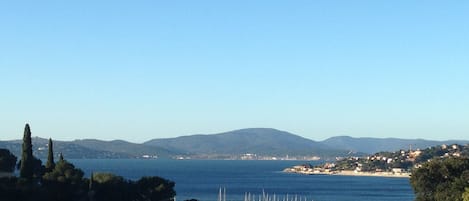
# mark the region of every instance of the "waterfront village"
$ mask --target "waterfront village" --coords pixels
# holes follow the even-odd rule
[[[444,144],[440,146],[430,147],[422,150],[418,149],[414,150],[410,149],[393,152],[380,152],[369,156],[361,157],[355,157],[337,158],[335,162],[329,162],[315,166],[308,164],[297,165],[289,168],[284,169],[284,172],[304,174],[310,175],[314,174],[335,175],[366,176],[399,177],[410,177],[412,169],[421,167],[422,163],[430,161],[434,158],[443,158],[469,156],[469,145],[460,145],[454,144],[449,146]]]

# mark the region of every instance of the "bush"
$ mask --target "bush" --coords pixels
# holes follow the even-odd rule
[[[12,154],[9,150],[5,149],[0,149],[0,172],[13,172],[15,168],[16,160],[17,162],[17,157]]]

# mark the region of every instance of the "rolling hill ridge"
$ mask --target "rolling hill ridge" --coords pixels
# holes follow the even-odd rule
[[[227,158],[227,156],[239,156],[247,153],[268,156],[317,156],[331,158],[338,156],[345,156],[350,154],[361,155],[383,151],[393,151],[412,148],[418,148],[423,149],[432,146],[444,144],[469,144],[467,140],[436,141],[420,139],[376,138],[355,138],[347,136],[332,137],[323,141],[314,141],[288,132],[270,128],[249,128],[214,134],[201,134],[162,139],[153,139],[143,143],[133,143],[120,140],[107,141],[91,139],[68,141],[54,141],[54,149],[57,154],[62,153],[68,158],[151,158],[155,156],[162,158],[174,158],[182,156],[187,156],[193,158]],[[47,140],[39,137],[33,137],[33,147],[36,157],[45,158],[47,154]],[[7,148],[19,157],[22,140],[11,140],[9,141],[0,141],[0,148]]]
[[[208,135],[198,135],[184,136],[175,138],[163,139],[156,139],[148,141],[143,144],[147,145],[161,147],[170,150],[178,150],[181,152],[189,154],[218,154],[222,155],[251,153],[274,156],[296,155],[300,155],[304,156],[309,155],[325,156],[340,155],[346,154],[347,150],[340,150],[309,139],[304,138],[287,132],[269,128],[251,128],[247,129],[242,129],[218,134]]]

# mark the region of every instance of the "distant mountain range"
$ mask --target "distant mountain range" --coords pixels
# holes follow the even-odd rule
[[[170,157],[178,153],[177,152],[169,151],[161,148],[132,143],[120,140],[106,141],[91,139],[87,139],[85,140],[63,141],[58,141],[54,140],[54,148],[55,156],[62,152],[66,158],[120,158],[137,158],[158,156],[159,157]],[[46,158],[48,153],[48,141],[49,140],[37,137],[32,138],[34,155],[39,158]],[[7,148],[17,156],[21,155],[22,140],[13,140],[11,141],[0,141],[0,148]]]
[[[347,150],[330,147],[321,143],[292,134],[287,132],[269,128],[251,128],[232,131],[218,134],[208,135],[195,135],[166,139],[153,139],[143,144],[153,146],[164,148],[170,150],[178,150],[187,154],[207,154],[211,155],[215,154],[224,155],[236,154],[236,155],[249,153],[261,155],[280,156],[290,155],[295,156],[317,155],[321,156],[344,155],[348,153]]]
[[[315,141],[298,136],[287,132],[269,128],[248,128],[218,134],[204,135],[193,135],[164,139],[154,139],[140,144],[127,142],[121,140],[105,141],[92,139],[68,141],[54,141],[54,150],[57,154],[62,152],[66,158],[151,158],[155,156],[166,158],[172,158],[182,156],[187,156],[197,158],[197,156],[205,156],[202,158],[217,158],[229,156],[240,155],[249,153],[253,154],[269,156],[312,156],[312,155],[324,157],[344,156],[348,154],[373,153],[381,151],[393,151],[403,149],[408,149],[411,145],[413,149],[422,148],[443,144],[468,144],[469,141],[456,140],[452,141],[434,141],[419,139],[373,138],[356,138],[345,136],[333,137],[323,141]],[[40,158],[45,158],[47,154],[47,140],[36,136],[33,141],[34,154]],[[10,150],[19,157],[21,150],[21,140],[11,140],[9,141],[0,141],[0,148],[6,148]]]

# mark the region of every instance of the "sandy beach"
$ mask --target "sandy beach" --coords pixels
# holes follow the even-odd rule
[[[306,171],[296,170],[292,168],[288,168],[283,171],[285,172],[301,174],[312,175],[329,175],[350,176],[361,176],[382,177],[387,177],[406,178],[410,178],[410,173],[403,173],[383,172],[361,172],[348,170],[340,171],[312,171],[304,170]]]

